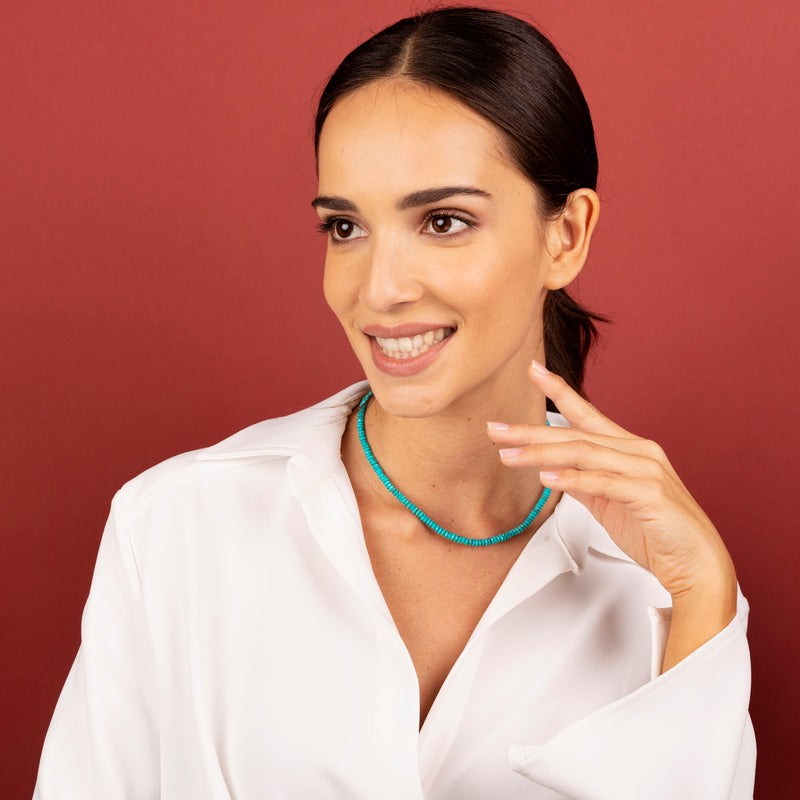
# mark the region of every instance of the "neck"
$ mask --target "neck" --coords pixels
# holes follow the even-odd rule
[[[472,538],[493,536],[517,525],[525,518],[542,492],[536,470],[510,469],[500,462],[496,448],[487,435],[486,422],[492,420],[513,422],[526,420],[543,424],[545,417],[545,398],[535,391],[518,403],[493,399],[464,408],[449,408],[444,412],[421,418],[402,418],[389,415],[373,397],[365,414],[365,429],[373,454],[393,484],[416,505],[437,522],[455,533]],[[364,481],[389,508],[397,502],[384,487],[368,465],[358,441],[354,413],[344,437],[350,440],[348,469],[357,466]]]

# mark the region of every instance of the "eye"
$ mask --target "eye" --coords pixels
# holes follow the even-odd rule
[[[331,227],[331,232],[334,237],[341,240],[345,240],[350,238],[354,238],[354,234],[357,229],[357,226],[349,220],[343,219],[339,219],[334,221]]]
[[[322,220],[319,226],[320,231],[329,235],[332,241],[341,243],[355,240],[366,235],[365,231],[350,219],[338,217],[327,218]]]
[[[470,223],[456,215],[450,213],[436,212],[431,214],[426,218],[425,225],[425,230],[436,235],[453,236],[471,227]]]

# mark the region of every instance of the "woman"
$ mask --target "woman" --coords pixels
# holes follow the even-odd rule
[[[598,215],[596,152],[588,109],[572,73],[548,41],[520,19],[481,9],[444,9],[398,22],[346,57],[322,93],[316,126],[319,190],[313,202],[329,240],[323,289],[369,380],[291,417],[261,423],[212,448],[170,459],[131,482],[115,498],[84,617],[82,645],[53,718],[40,768],[36,797],[593,798],[751,798],[755,747],[747,715],[749,668],[745,636],[746,610],[725,545],[656,445],[628,433],[582,398],[583,367],[594,332],[592,317],[564,292],[585,262]]]

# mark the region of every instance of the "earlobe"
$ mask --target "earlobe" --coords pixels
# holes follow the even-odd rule
[[[597,194],[592,189],[582,188],[570,194],[564,209],[558,218],[547,223],[547,246],[551,259],[545,282],[545,288],[553,290],[565,287],[577,277],[587,258],[592,235],[599,216],[600,203]]]

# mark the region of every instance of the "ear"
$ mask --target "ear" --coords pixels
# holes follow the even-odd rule
[[[545,288],[551,290],[563,288],[573,281],[580,271],[588,255],[590,241],[599,216],[600,201],[596,192],[587,188],[581,188],[571,193],[563,210],[559,217],[546,223],[546,241],[550,262],[544,284]]]

